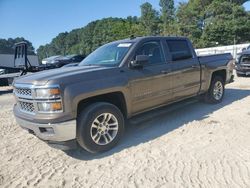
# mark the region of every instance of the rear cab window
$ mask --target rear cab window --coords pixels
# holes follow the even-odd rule
[[[177,40],[168,40],[166,41],[171,55],[172,57],[172,61],[175,61],[189,59],[193,58],[192,52],[189,45],[187,40],[183,39],[179,39]]]

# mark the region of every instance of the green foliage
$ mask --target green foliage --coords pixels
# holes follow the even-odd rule
[[[250,41],[250,23],[249,19],[250,17],[248,13],[244,10],[242,6],[225,1],[225,2],[214,1],[207,7],[206,12],[207,16],[205,20],[205,27],[201,38],[204,47],[214,46],[215,44],[222,45],[228,45],[236,43],[242,43]]]
[[[230,45],[236,43],[245,43],[250,41],[249,33],[250,29],[249,18],[249,13],[246,12],[240,3],[240,1],[212,0],[191,0],[187,3],[181,4],[177,11],[177,18],[179,30],[181,35],[189,37],[193,42],[196,47],[206,47],[226,45]]]
[[[174,4],[174,0],[160,0],[160,3],[159,4],[161,8],[161,18],[163,22],[163,23],[167,23],[174,20],[175,12]]]
[[[127,19],[115,18],[106,18],[92,22],[80,29],[74,30],[68,33],[61,33],[53,39],[51,43],[39,47],[37,51],[40,60],[47,57],[58,54],[82,54],[87,55],[100,46],[106,43],[121,39],[128,38],[132,35],[138,36],[145,35],[139,21],[138,17],[128,17]]]
[[[177,19],[179,31],[179,34],[188,37],[194,43],[195,47],[199,47],[201,42],[200,39],[202,35],[202,24],[204,16],[205,6],[210,2],[207,0],[208,1],[200,0],[190,0],[189,3],[181,3],[177,11]]]
[[[142,25],[141,29],[144,30],[145,35],[155,35],[159,33],[159,29],[158,26],[160,21],[158,12],[154,9],[150,3],[147,2],[141,5],[141,19],[140,17],[141,27]]]
[[[12,38],[10,38],[6,40],[7,39],[0,39],[0,54],[14,54],[14,49],[15,43],[21,42],[23,41],[27,42],[28,48],[27,52],[29,55],[33,55],[35,54],[34,51],[34,47],[33,47],[31,42],[27,40],[26,41],[23,37],[19,37],[14,39]]]
[[[159,35],[179,35],[189,37],[196,48],[220,45],[229,45],[235,43],[243,43],[250,42],[250,13],[245,11],[242,5],[246,0],[190,0],[186,3],[180,3],[175,10],[174,0],[159,0],[160,10],[159,12],[154,9],[151,4],[147,2],[141,5],[141,15],[139,18],[130,16],[125,19],[119,18],[106,18],[94,21],[82,28],[73,30],[70,32],[61,33],[51,41],[51,43],[39,47],[37,51],[40,59],[53,55],[76,54],[80,54],[87,55],[100,46],[111,41],[128,38],[132,35],[136,36]]]
[[[160,8],[161,18],[162,24],[160,25],[162,33],[161,31],[162,36],[163,35],[178,34],[178,29],[175,20],[175,13],[174,0],[160,0],[159,6],[160,4],[161,10]]]

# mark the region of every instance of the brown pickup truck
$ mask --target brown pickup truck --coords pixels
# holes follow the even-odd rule
[[[224,97],[224,85],[232,81],[233,75],[232,65],[233,59],[230,54],[225,54],[197,57],[192,45],[188,38],[178,37],[139,37],[112,42],[101,47],[88,56],[77,66],[44,71],[21,77],[15,80],[13,84],[16,101],[14,108],[14,113],[17,123],[22,127],[53,146],[65,150],[78,146],[90,152],[99,152],[108,150],[115,146],[123,135],[125,127],[125,120],[147,111],[185,99],[196,96],[202,96],[208,103],[219,103]]]

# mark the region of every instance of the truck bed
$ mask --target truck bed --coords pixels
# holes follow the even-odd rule
[[[229,53],[226,53],[222,54],[216,54],[212,55],[198,56],[198,58],[201,64],[205,64],[209,63],[214,62],[224,63],[226,66],[225,62],[227,63],[232,59],[232,55]],[[226,61],[224,60],[228,60],[228,61]]]

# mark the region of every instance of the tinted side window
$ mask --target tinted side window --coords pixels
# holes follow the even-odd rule
[[[136,55],[148,55],[149,57],[149,63],[151,64],[164,63],[164,61],[163,52],[161,47],[160,42],[156,41],[150,41],[145,43],[137,50]]]
[[[166,42],[168,43],[167,44],[169,48],[170,52],[172,56],[172,59],[173,61],[187,59],[192,58],[192,54],[189,46],[186,40],[170,40]]]

